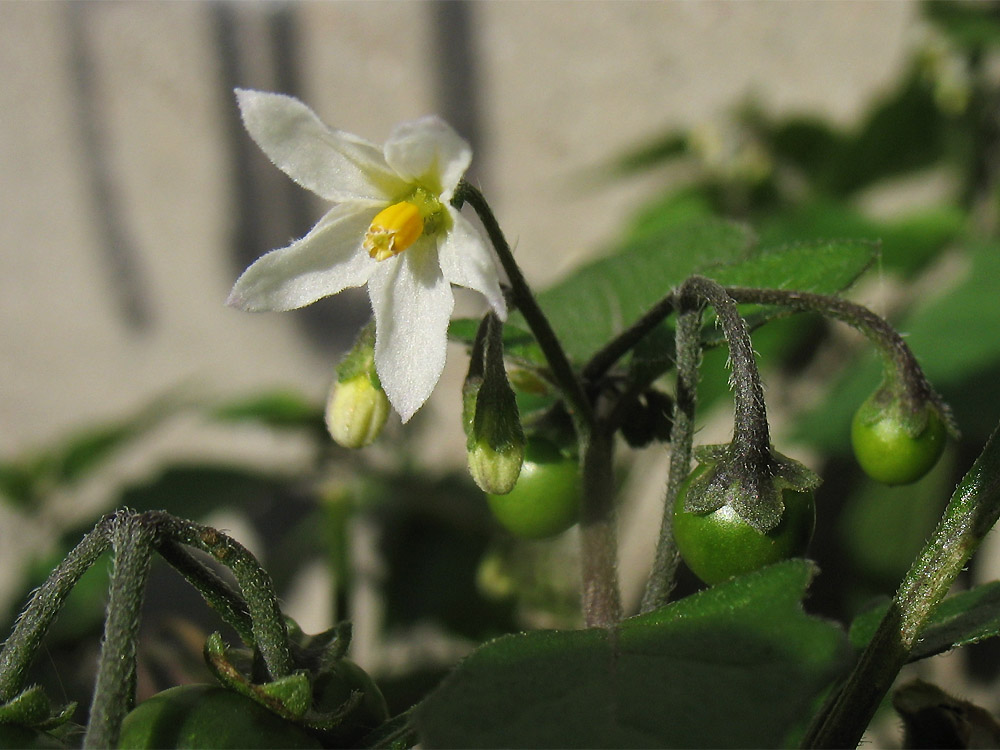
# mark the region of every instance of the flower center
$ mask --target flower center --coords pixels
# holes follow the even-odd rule
[[[379,212],[374,218],[365,236],[363,247],[375,261],[382,261],[401,253],[412,245],[424,233],[424,221],[419,207],[412,202],[402,201],[391,205]]]

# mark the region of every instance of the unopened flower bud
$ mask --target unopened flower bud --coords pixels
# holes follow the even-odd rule
[[[389,411],[389,402],[383,390],[372,383],[370,377],[361,373],[345,381],[335,383],[330,394],[325,414],[326,424],[331,435],[336,442],[345,448],[356,449],[369,445],[378,437],[386,421]]]
[[[519,476],[524,457],[525,440],[514,393],[507,378],[503,361],[502,338],[502,324],[491,313],[484,322],[472,355],[469,373],[463,388],[463,424],[467,437],[468,464],[471,475],[479,487],[489,494],[500,495],[511,492]]]

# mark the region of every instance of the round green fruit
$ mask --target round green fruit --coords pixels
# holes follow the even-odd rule
[[[710,514],[696,514],[684,510],[685,499],[693,479],[705,472],[705,466],[699,466],[682,484],[674,505],[673,532],[677,548],[688,567],[705,583],[712,585],[788,558],[805,554],[815,526],[815,504],[812,492],[783,491],[784,514],[778,525],[767,533],[761,533],[738,515],[731,506],[725,505]]]
[[[250,698],[218,685],[199,684],[174,687],[157,694],[140,704],[124,718],[118,748],[197,748],[212,749],[235,748],[321,748],[320,742],[301,727],[282,718]]]
[[[888,485],[908,484],[919,480],[935,465],[943,452],[946,440],[946,428],[943,421],[936,411],[928,409],[926,427],[916,438],[909,435],[901,421],[888,412],[874,423],[863,417],[867,410],[863,407],[856,412],[852,422],[851,435],[852,444],[856,458],[861,467],[871,478]]]
[[[524,461],[517,481],[511,492],[501,495],[487,494],[489,505],[494,515],[503,526],[517,536],[532,539],[544,539],[560,534],[577,522],[579,516],[581,485],[577,461],[562,454],[555,445],[543,439],[533,438],[526,444]]]

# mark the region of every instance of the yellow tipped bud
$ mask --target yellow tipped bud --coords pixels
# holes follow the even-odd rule
[[[517,482],[522,467],[524,455],[524,442],[509,443],[499,450],[492,447],[485,439],[474,444],[467,454],[469,471],[476,483],[484,492],[496,495],[502,495],[511,491]]]
[[[404,201],[389,206],[378,213],[374,218],[365,236],[363,247],[375,261],[382,261],[400,254],[414,243],[424,232],[424,220],[419,207],[412,202]]]
[[[389,403],[384,391],[374,385],[367,374],[359,374],[347,380],[335,383],[331,392],[325,414],[326,424],[331,435],[338,444],[346,448],[357,449],[371,444],[379,435],[386,421],[389,411]]]

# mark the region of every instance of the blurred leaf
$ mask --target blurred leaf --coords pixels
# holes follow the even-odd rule
[[[287,502],[290,497],[302,495],[298,489],[301,479],[263,473],[250,468],[215,465],[170,466],[150,481],[131,486],[122,493],[117,504],[138,511],[164,509],[173,514],[197,520],[221,508],[235,508],[245,510],[256,507],[266,507]]]
[[[245,399],[229,402],[216,407],[212,412],[214,417],[223,421],[252,421],[276,428],[304,428],[313,429],[318,427],[324,430],[322,407],[295,392],[286,390],[276,390]]]
[[[926,16],[949,35],[955,43],[966,49],[972,50],[984,47],[995,47],[1000,45],[1000,6],[995,2],[960,2],[937,0],[930,2],[925,2],[923,7]]]
[[[831,155],[825,174],[816,175],[820,183],[834,194],[846,196],[879,181],[931,166],[944,156],[946,144],[946,122],[934,99],[931,87],[915,70],[895,94],[878,102],[859,130]]]
[[[958,208],[947,206],[927,208],[892,222],[877,221],[867,217],[848,204],[830,200],[821,199],[764,217],[760,223],[761,243],[765,245],[781,244],[803,238],[828,238],[842,240],[878,240],[881,248],[879,268],[896,269],[908,275],[921,269],[949,243],[956,238],[964,226],[965,216]]]
[[[48,493],[60,486],[71,486],[102,466],[118,451],[138,440],[185,405],[174,396],[157,399],[127,419],[81,430],[22,459],[0,463],[0,496],[26,508],[38,502]]]
[[[415,725],[423,745],[435,747],[776,747],[788,744],[820,693],[841,671],[846,653],[846,637],[835,625],[805,615],[800,603],[814,570],[809,563],[796,559],[696,594],[646,615],[625,620],[616,630],[542,631],[501,637],[472,653],[415,711]]]
[[[1000,635],[1000,582],[992,582],[946,598],[933,612],[926,627],[918,639],[910,658],[911,662],[932,656],[959,647],[976,643]],[[880,621],[888,609],[890,603],[886,601],[871,607],[853,620],[849,635],[852,646],[857,649],[863,649],[872,638]]]

